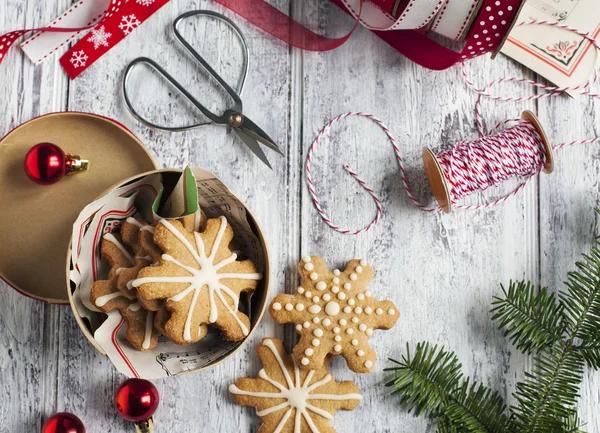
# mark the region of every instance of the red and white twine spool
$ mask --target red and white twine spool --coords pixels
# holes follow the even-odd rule
[[[591,90],[591,86],[598,81],[598,67],[600,63],[600,55],[598,55],[594,74],[587,83],[569,87],[558,87],[519,77],[504,77],[496,80],[482,88],[478,88],[468,76],[463,63],[463,75],[468,86],[479,95],[476,105],[476,121],[480,136],[478,140],[458,143],[450,149],[437,155],[432,154],[447,183],[449,201],[457,208],[466,209],[480,209],[494,206],[517,194],[532,178],[540,173],[548,164],[551,154],[542,132],[528,121],[515,119],[499,122],[489,136],[484,133],[481,105],[484,97],[499,101],[528,101],[562,95],[566,92],[574,92],[594,98],[600,97],[600,93]],[[330,219],[320,204],[311,173],[311,163],[314,150],[335,123],[350,116],[361,116],[371,119],[383,129],[394,149],[405,191],[415,205],[428,212],[441,211],[442,207],[429,207],[417,200],[409,187],[400,150],[395,138],[382,121],[371,114],[359,112],[348,112],[330,120],[318,135],[307,153],[306,172],[308,188],[319,215],[333,229],[344,234],[357,234],[369,230],[379,222],[383,214],[381,201],[376,194],[357,173],[348,166],[343,165],[347,172],[358,181],[374,200],[377,210],[375,218],[363,229],[356,230],[341,228]],[[494,201],[479,205],[460,205],[459,200],[472,194],[500,184],[507,180],[516,177],[523,179],[522,183],[513,191]],[[508,96],[502,96],[491,93],[491,87],[507,82],[515,82],[528,84],[545,92],[539,94]],[[517,25],[546,25],[560,28],[576,33],[591,42],[600,54],[600,44],[589,34],[559,23],[544,21],[527,21]],[[600,137],[590,139],[571,141],[552,146],[553,151],[568,146],[600,142]],[[503,127],[516,120],[516,125],[497,132]]]

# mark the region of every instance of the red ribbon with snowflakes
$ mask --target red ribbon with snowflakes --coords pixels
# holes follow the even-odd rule
[[[61,57],[60,62],[67,74],[73,79],[77,76],[128,35],[170,0],[131,0],[120,7],[119,11],[97,25],[89,34],[74,45],[65,55]]]
[[[38,32],[42,35],[47,32],[78,33],[87,30],[92,30],[72,47],[61,57],[60,62],[69,77],[74,79],[114,46],[127,36],[170,0],[110,0],[108,7],[99,20],[94,20],[93,24],[80,27],[67,27],[51,26],[39,28],[13,31],[0,36],[0,65],[5,58],[6,54],[19,38],[32,32]],[[76,3],[64,16],[78,7]],[[63,17],[58,17],[55,23],[59,22]]]

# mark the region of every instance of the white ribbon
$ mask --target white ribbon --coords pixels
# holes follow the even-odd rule
[[[81,0],[45,27],[79,28],[90,26],[97,23],[102,17],[109,6],[111,0]],[[21,44],[21,48],[34,64],[39,64],[70,42],[83,31],[76,32],[38,32]]]
[[[477,6],[481,0],[411,0],[397,18],[383,11],[369,0],[364,0],[361,13],[361,0],[341,0],[355,19],[360,19],[361,24],[370,29],[378,31],[419,29],[431,23],[433,24],[432,31],[457,41],[467,29],[467,25],[478,10]]]
[[[468,29],[468,24],[471,22],[474,15],[479,9],[481,0],[447,0],[444,6],[437,15],[432,27],[431,31],[454,40],[460,40],[464,34]]]

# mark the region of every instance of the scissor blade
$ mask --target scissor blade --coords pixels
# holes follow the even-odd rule
[[[234,128],[234,130],[239,138],[243,141],[252,152],[265,164],[272,170],[272,167],[263,151],[262,150],[257,140],[250,136],[240,129]]]
[[[244,116],[242,125],[240,127],[242,131],[269,148],[283,155],[282,151],[280,149],[266,133],[251,120],[248,117]]]

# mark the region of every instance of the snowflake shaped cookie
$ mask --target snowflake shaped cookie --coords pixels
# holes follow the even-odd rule
[[[164,326],[167,336],[176,343],[184,345],[194,343],[204,337],[203,324],[213,324],[220,329],[225,339],[232,341],[240,341],[249,334],[250,322],[248,317],[239,311],[240,293],[254,290],[262,277],[251,260],[237,261],[237,255],[228,248],[233,236],[233,231],[225,217],[207,220],[205,230],[201,233],[187,231],[181,223],[175,220],[160,220],[155,228],[154,241],[164,253],[158,266],[151,266],[143,268],[132,285],[137,288],[140,299],[149,300],[160,299],[166,301],[167,308],[173,314]]]
[[[228,388],[237,404],[255,407],[263,422],[259,429],[260,433],[335,433],[329,424],[336,410],[353,410],[359,403],[362,397],[357,386],[351,382],[335,382],[328,368],[328,361],[316,370],[300,370],[292,356],[287,354],[280,339],[263,339],[257,349],[257,353],[264,367],[259,373],[258,378],[240,378]]]
[[[91,301],[98,308],[107,313],[117,309],[127,324],[126,336],[132,346],[138,350],[147,350],[155,347],[158,341],[158,333],[154,327],[154,312],[143,309],[135,297],[131,299],[122,292],[118,287],[117,281],[123,271],[135,265],[135,259],[122,241],[120,235],[109,233],[103,236],[101,247],[101,255],[109,262],[111,269],[107,280],[101,280],[95,281],[91,288]]]
[[[398,310],[392,302],[375,300],[367,286],[374,276],[373,268],[364,260],[351,260],[343,272],[336,269],[331,273],[322,258],[305,256],[298,266],[298,273],[301,278],[301,284],[294,295],[285,294],[277,296],[270,305],[270,313],[279,324],[294,323],[301,337],[293,352],[294,357],[299,366],[304,369],[320,369],[328,354],[344,356],[350,369],[355,372],[366,373],[372,371],[376,358],[376,353],[367,343],[375,329],[389,329],[394,326],[400,315]]]

